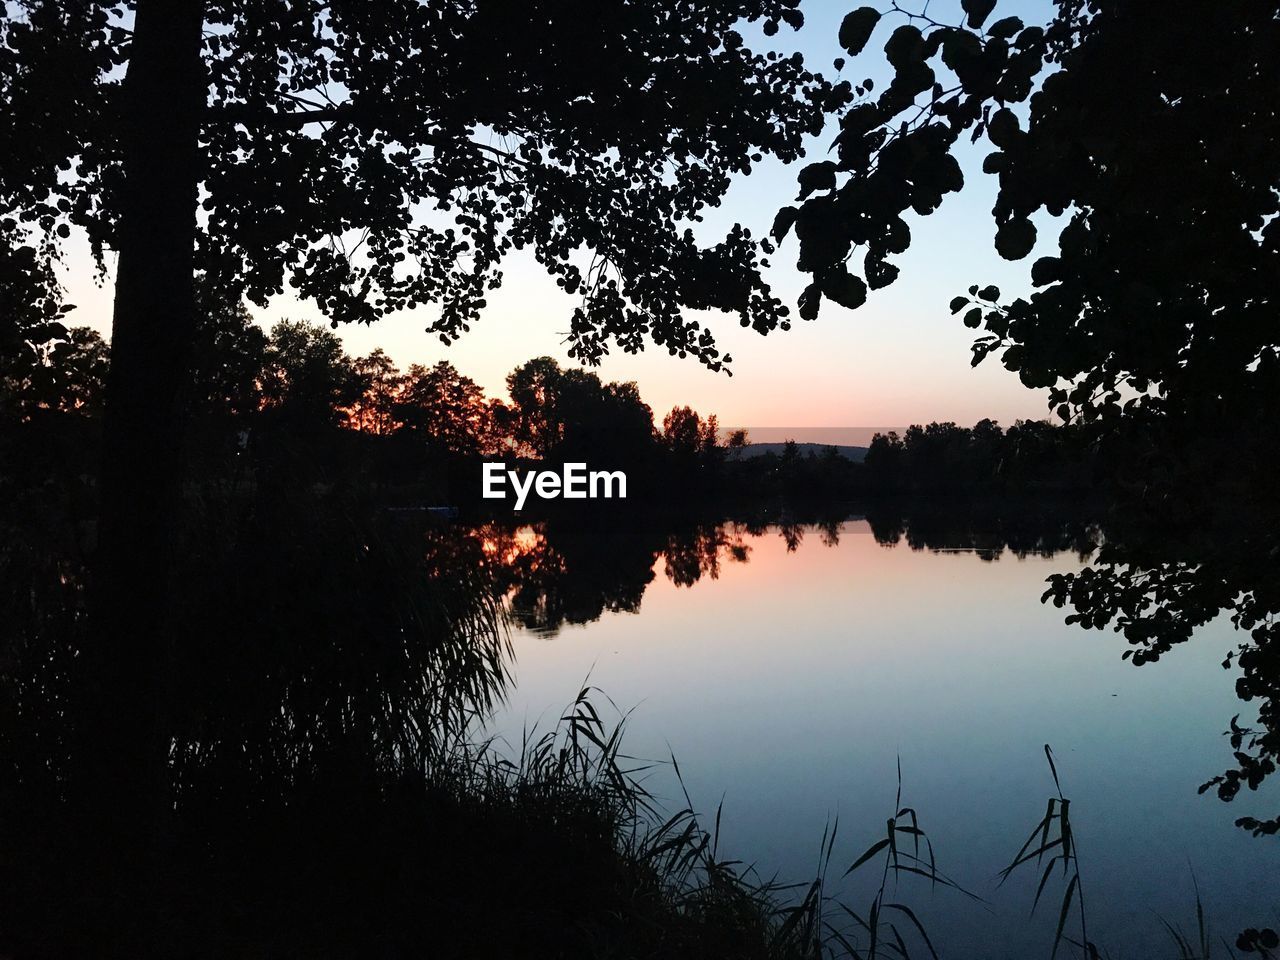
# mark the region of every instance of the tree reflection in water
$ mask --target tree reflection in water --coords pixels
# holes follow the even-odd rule
[[[728,565],[749,563],[760,538],[780,537],[789,553],[806,542],[834,548],[846,530],[844,513],[698,521],[619,520],[606,527],[554,518],[533,523],[440,524],[333,498],[324,503],[267,495],[204,518],[199,529],[219,532],[189,546],[174,573],[178,589],[158,716],[165,722],[170,750],[161,823],[141,804],[137,816],[188,874],[181,884],[148,888],[173,870],[125,869],[98,835],[117,829],[97,807],[95,778],[110,770],[92,723],[95,692],[83,561],[86,539],[30,510],[6,523],[0,547],[3,656],[0,660],[0,855],[23,868],[0,871],[11,941],[58,928],[63,947],[98,943],[125,902],[145,902],[222,943],[275,930],[299,952],[339,949],[347,934],[314,918],[323,915],[367,932],[385,911],[416,902],[453,902],[460,885],[485,883],[527,833],[489,836],[490,816],[472,816],[448,775],[472,718],[486,713],[506,689],[510,651],[502,618],[545,636],[614,613],[635,613],[658,575],[681,589],[718,578]],[[1261,702],[1255,721],[1233,721],[1229,737],[1237,765],[1206,785],[1227,800],[1273,773],[1279,745],[1276,550],[1263,529],[1155,540],[1139,527],[1044,511],[1003,512],[881,504],[863,517],[879,544],[919,550],[972,552],[984,560],[1073,552],[1089,567],[1052,578],[1045,595],[1083,626],[1122,629],[1133,663],[1153,662],[1221,613],[1232,616],[1243,633],[1224,665],[1240,671],[1237,689],[1243,700]],[[583,856],[608,864],[612,849],[598,830]],[[1274,834],[1277,820],[1240,819],[1244,828]],[[403,870],[386,873],[385,850],[403,850]],[[547,835],[544,861],[567,842]],[[513,893],[515,903],[538,896],[536,885]],[[234,900],[235,916],[215,913]]]
[[[1100,537],[1095,523],[1056,512],[1012,516],[945,510],[905,512],[893,506],[857,515],[842,512],[818,516],[760,515],[739,519],[638,522],[618,519],[605,528],[559,519],[522,523],[487,522],[470,530],[492,572],[509,615],[520,627],[551,637],[563,626],[590,623],[606,613],[637,613],[649,585],[660,575],[679,588],[718,579],[725,564],[750,563],[754,541],[778,536],[792,554],[811,536],[825,547],[838,546],[846,521],[865,519],[877,540],[888,548],[903,543],[916,550],[973,552],[985,560],[996,560],[1005,550],[1016,556],[1051,556],[1068,550],[1084,558],[1094,550]]]
[[[1256,790],[1275,770],[1280,756],[1280,580],[1280,552],[1264,523],[1256,529],[1210,530],[1174,537],[1168,524],[1140,525],[1117,510],[1103,523],[1090,514],[1057,509],[992,510],[954,503],[930,506],[882,503],[862,514],[880,545],[941,552],[964,551],[990,562],[1007,553],[1019,558],[1073,554],[1085,567],[1080,572],[1053,575],[1042,599],[1072,610],[1067,619],[1088,628],[1115,627],[1131,646],[1121,655],[1138,665],[1157,660],[1217,616],[1228,616],[1241,631],[1238,647],[1225,653],[1224,668],[1240,670],[1235,687],[1242,701],[1258,704],[1256,722],[1232,718],[1227,733],[1235,765],[1204,785],[1229,802],[1245,787]],[[479,530],[510,616],[520,627],[551,637],[563,626],[591,622],[607,612],[636,612],[658,571],[677,587],[693,587],[704,579],[717,579],[725,563],[750,563],[753,540],[777,536],[793,553],[810,534],[827,547],[838,544],[846,514],[819,517],[757,516],[738,520],[613,526],[606,534],[559,520],[516,527],[490,523]],[[1238,825],[1261,834],[1280,833],[1280,819],[1239,818]]]

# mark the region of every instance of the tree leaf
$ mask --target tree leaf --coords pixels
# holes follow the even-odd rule
[[[861,7],[846,15],[839,30],[838,39],[841,46],[852,56],[857,56],[866,46],[881,16],[879,11],[871,7]]]
[[[968,25],[974,29],[979,29],[995,7],[995,0],[961,0],[961,8],[968,16]]]
[[[1031,279],[1034,286],[1043,286],[1054,282],[1059,279],[1060,260],[1055,257],[1047,256],[1036,259],[1031,268]]]
[[[1000,256],[1008,260],[1018,260],[1028,255],[1034,246],[1037,234],[1036,229],[1029,219],[1024,217],[1011,220],[1003,224],[998,228],[995,240],[995,247]]]
[[[989,36],[1007,40],[1019,33],[1025,27],[1023,22],[1018,16],[1010,16],[993,23],[987,31]]]
[[[993,144],[1002,149],[1009,148],[1020,131],[1019,122],[1015,114],[1007,108],[1002,108],[993,115],[988,124],[987,131],[988,137]]]
[[[823,277],[821,289],[824,296],[849,309],[855,309],[863,305],[867,298],[867,285],[861,278],[841,269],[830,272]]]
[[[770,232],[774,239],[780,243],[790,231],[798,215],[798,210],[794,207],[787,206],[780,209],[776,215]]]
[[[869,254],[864,260],[864,270],[868,287],[872,290],[880,289],[893,283],[899,275],[899,268],[895,265]]]
[[[925,47],[923,36],[918,28],[910,24],[904,24],[896,29],[884,47],[886,57],[893,66],[899,70],[917,65],[924,59]]]
[[[821,161],[802,168],[797,178],[801,190],[799,199],[803,199],[816,190],[829,190],[834,188],[836,184],[836,164],[832,161]]]
[[[817,283],[810,283],[800,295],[798,301],[798,308],[801,319],[808,321],[814,320],[818,315],[821,298],[821,293]]]

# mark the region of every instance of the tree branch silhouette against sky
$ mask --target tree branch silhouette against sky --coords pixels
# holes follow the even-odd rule
[[[784,246],[764,272],[775,296],[791,308],[792,329],[765,337],[720,313],[685,309],[685,313],[714,332],[720,349],[733,356],[733,378],[715,374],[653,346],[634,356],[615,348],[603,361],[602,375],[609,380],[635,380],[659,410],[680,403],[721,411],[724,424],[805,426],[902,424],[935,418],[971,422],[988,415],[1004,422],[1047,414],[1044,400],[994,365],[971,371],[968,360],[970,334],[946,312],[951,297],[979,278],[1014,291],[1025,281],[1025,268],[1005,263],[992,251],[990,212],[996,182],[981,175],[982,149],[957,150],[967,187],[929,218],[912,217],[913,246],[901,260],[903,282],[880,292],[855,314],[830,304],[816,324],[796,322],[795,306],[806,280],[795,268],[795,248]],[[581,295],[567,293],[527,249],[509,251],[501,262],[502,286],[483,295],[486,301],[470,331],[448,348],[425,329],[440,313],[430,307],[410,308],[369,325],[345,324],[338,331],[354,355],[382,346],[401,365],[446,359],[471,372],[490,393],[500,392],[505,373],[527,357],[551,353],[566,362],[571,344],[564,342]],[[838,4],[800,3],[805,23],[798,31],[785,24],[767,36],[763,20],[738,26],[751,49],[803,54],[805,67],[838,82],[873,78],[878,90],[887,86],[893,74],[880,49],[892,29],[889,14],[863,56],[851,59],[838,43],[839,26],[848,9]],[[731,172],[724,204],[703,211],[703,221],[688,224],[701,245],[715,244],[739,222],[758,240],[766,236],[778,209],[796,199],[799,164],[764,155],[747,173]],[[68,320],[109,331],[113,258],[107,254],[107,285],[97,286],[86,238],[74,229],[61,275],[78,310]],[[251,309],[265,328],[282,319],[324,319],[324,312],[287,283]],[[279,232],[284,206],[269,216],[265,206],[248,219],[223,222],[225,229],[247,241],[249,229]],[[820,134],[802,137],[806,161],[825,159],[838,132],[838,118],[832,115]],[[496,164],[511,140],[483,130],[475,133],[476,157]],[[290,103],[300,115],[335,116],[334,108],[312,95],[296,94],[309,102]],[[958,4],[932,3],[931,16],[957,24],[964,18]],[[1051,16],[1049,4],[1019,4],[1019,11],[1030,23]],[[371,171],[359,192],[373,201],[387,196]],[[584,271],[591,261],[578,253],[570,261]],[[349,250],[361,243],[358,232],[345,238]],[[338,102],[343,90],[330,84],[330,96]],[[446,224],[423,216],[423,222],[442,229]],[[304,175],[293,169],[286,175],[300,181]],[[836,57],[848,61],[837,73]]]

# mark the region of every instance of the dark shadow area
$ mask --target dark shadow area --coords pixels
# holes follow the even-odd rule
[[[201,491],[176,569],[162,677],[149,713],[168,749],[154,780],[114,784],[113,727],[102,722],[114,692],[101,690],[83,555],[92,553],[92,528],[70,521],[65,489],[44,489],[2,517],[3,653],[0,672],[0,943],[16,956],[310,957],[501,956],[771,956],[799,949],[792,935],[776,936],[773,892],[714,865],[693,815],[657,818],[618,750],[618,738],[584,699],[551,731],[501,756],[477,738],[477,722],[504,693],[511,663],[498,600],[511,587],[510,568],[493,565],[504,536],[385,511],[346,488],[316,492],[262,483],[250,498]],[[559,616],[588,616],[602,590],[614,606],[629,602],[604,572],[549,606]],[[579,557],[580,542],[570,540],[520,568],[536,592],[543,565]],[[111,803],[121,785],[132,803]]]

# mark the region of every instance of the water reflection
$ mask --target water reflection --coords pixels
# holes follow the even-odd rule
[[[815,843],[835,816],[856,854],[893,800],[896,763],[901,758],[909,803],[920,811],[945,868],[972,889],[999,900],[995,915],[937,898],[918,907],[956,955],[1046,956],[1058,902],[1051,902],[1049,924],[1021,939],[1037,883],[1008,885],[996,896],[992,879],[1011,860],[1055,788],[1044,764],[1044,743],[1055,746],[1072,806],[1099,940],[1116,954],[1147,955],[1161,914],[1184,923],[1194,913],[1193,868],[1215,930],[1228,933],[1267,921],[1269,879],[1280,866],[1273,847],[1232,826],[1235,811],[1195,792],[1231,755],[1219,732],[1242,706],[1219,662],[1237,636],[1222,618],[1197,631],[1197,643],[1156,665],[1135,669],[1119,657],[1123,646],[1110,632],[1082,631],[1042,598],[1049,577],[1077,573],[1095,563],[1109,532],[1092,518],[882,509],[840,520],[769,518],[702,524],[658,536],[646,525],[611,529],[611,543],[621,554],[644,556],[650,574],[639,606],[546,633],[523,628],[515,637],[518,682],[493,730],[517,743],[524,726],[549,719],[585,675],[624,709],[635,708],[627,747],[638,757],[662,759],[675,752],[699,809],[712,813],[724,798],[725,846],[787,879],[812,876]],[[561,532],[552,522],[523,531],[528,543],[554,546]],[[1263,783],[1259,797],[1240,797],[1250,813],[1273,807],[1278,796]],[[654,774],[666,797],[678,802],[680,787]],[[851,902],[865,905],[871,894],[854,887]]]
[[[677,587],[691,588],[705,580],[716,581],[726,565],[749,563],[760,542],[777,538],[790,555],[809,539],[829,549],[839,545],[845,523],[866,522],[877,542],[888,548],[902,544],[913,550],[972,553],[987,562],[1007,554],[1017,558],[1050,557],[1066,552],[1083,559],[1096,550],[1101,534],[1094,520],[1051,513],[1002,514],[957,510],[906,510],[882,507],[872,511],[801,518],[763,515],[744,519],[613,523],[604,536],[597,527],[576,522],[549,520],[521,524],[490,521],[470,529],[468,535],[479,543],[512,620],[521,627],[545,637],[555,636],[564,626],[591,623],[607,613],[638,613],[647,590],[658,576]]]
[[[866,518],[877,541],[887,547],[904,543],[913,550],[972,552],[985,561],[995,561],[1007,552],[1020,560],[1033,556],[1048,558],[1061,553],[1070,553],[1083,560],[1095,550],[1102,536],[1097,521],[1085,517],[1059,514],[980,512],[960,508],[944,509],[917,509],[909,511],[882,509],[868,512]]]
[[[1189,855],[1223,925],[1258,923],[1256,887],[1275,865],[1272,854],[1194,790],[1223,764],[1222,728],[1244,694],[1263,699],[1257,734],[1243,716],[1233,751],[1243,773],[1214,784],[1264,788],[1275,724],[1269,693],[1280,671],[1266,655],[1270,620],[1252,620],[1268,594],[1238,592],[1247,577],[1261,585],[1269,568],[1253,551],[1227,566],[1220,552],[1187,552],[1178,564],[1142,549],[1133,531],[1060,511],[882,504],[855,514],[763,512],[729,520],[613,517],[606,522],[448,524],[344,503],[325,510],[288,498],[203,527],[234,532],[194,543],[178,567],[177,622],[161,705],[171,745],[164,799],[176,818],[172,857],[209,883],[184,889],[172,909],[201,931],[198,904],[266,903],[300,870],[317,878],[305,896],[340,918],[334,876],[382,877],[386,855],[429,818],[413,876],[462,877],[476,888],[503,869],[510,847],[476,822],[461,843],[456,797],[424,794],[421,773],[449,762],[441,732],[507,698],[495,726],[516,744],[524,722],[561,711],[586,673],[619,704],[643,707],[628,748],[651,758],[675,749],[705,810],[729,792],[725,845],[788,878],[812,875],[811,847],[836,807],[850,831],[880,821],[898,755],[936,836],[968,880],[1006,865],[1023,824],[1043,811],[1042,743],[1061,749],[1102,893],[1132,889],[1137,910],[1185,911],[1138,867],[1157,849],[1165,876],[1184,869]],[[86,630],[84,575],[75,538],[30,539],[15,524],[1,541],[4,659],[0,666],[2,850],[7,862],[37,865],[0,874],[10,914],[25,913],[30,932],[78,918],[71,934],[89,940],[117,903],[93,899],[117,872],[107,858],[86,867],[80,852],[103,821],[92,779],[105,768],[81,661],[93,643]],[[1111,634],[1086,634],[1039,600],[1048,581],[1086,626],[1124,617],[1126,641],[1149,663],[1192,634],[1206,641],[1141,671],[1123,664]],[[394,896],[449,897],[447,878],[412,885],[370,882],[362,911]],[[935,915],[953,945],[983,942],[971,914]],[[515,681],[493,611],[497,600],[515,624]],[[353,839],[336,861],[324,847],[337,821]],[[280,921],[270,906],[237,922],[260,933]],[[1135,919],[1114,903],[1099,909],[1114,931]],[[1254,634],[1232,634],[1224,609]],[[138,828],[153,827],[148,808],[137,809]],[[538,896],[536,877],[516,900]]]

